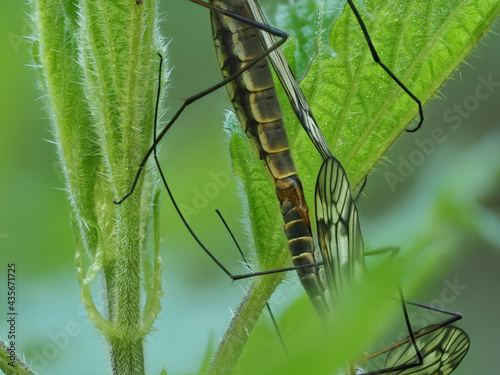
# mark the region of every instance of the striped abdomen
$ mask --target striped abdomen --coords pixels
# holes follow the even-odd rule
[[[292,156],[273,80],[267,59],[263,59],[227,85],[228,94],[243,129],[252,142],[256,151],[274,181],[285,224],[284,229],[292,256],[293,265],[314,264],[314,248],[307,205],[305,200],[301,181],[298,176]],[[264,51],[257,29],[246,24],[213,11],[212,12],[212,30],[219,66],[225,78],[234,74]],[[308,267],[298,270],[300,280],[318,310],[323,308],[323,293],[318,284],[316,267]],[[249,18],[247,11],[240,0],[213,0],[212,4],[242,16]]]

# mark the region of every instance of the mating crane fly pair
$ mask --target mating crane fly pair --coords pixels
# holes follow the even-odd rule
[[[210,4],[199,0],[189,0],[211,10],[212,29],[217,57],[224,79],[217,84],[187,99],[158,136],[156,131],[160,90],[159,84],[155,116],[153,144],[144,157],[129,192],[117,204],[121,203],[132,194],[149,156],[153,154],[165,187],[187,229],[208,255],[233,279],[295,269],[316,310],[322,319],[327,321],[343,290],[343,285],[361,277],[364,271],[364,252],[356,206],[345,171],[338,160],[334,158],[306,100],[283,54],[279,48],[287,39],[287,33],[269,26],[257,0],[211,0]],[[284,230],[292,257],[293,267],[234,277],[201,242],[186,221],[174,200],[156,156],[156,146],[188,105],[226,85],[233,107],[244,131],[251,140],[256,151],[274,182],[284,221]],[[406,310],[406,302],[400,292],[402,307],[410,337],[374,355],[388,354],[385,368],[367,373],[372,375],[381,373],[431,375],[436,373],[449,374],[456,368],[469,349],[469,339],[465,332],[448,324],[461,319],[461,315],[428,307],[452,316],[441,324],[428,327],[413,333]],[[318,249],[315,249],[308,209],[300,179],[292,157],[272,76],[268,63],[268,58],[276,72],[298,119],[324,161],[318,174],[315,196]],[[381,61],[372,43],[366,27],[352,0],[347,1],[360,26],[374,60],[417,105],[420,119],[418,125],[409,131],[416,131],[422,125],[423,115],[421,102]],[[161,82],[162,60],[160,55],[159,81]],[[353,365],[350,371],[362,372]]]

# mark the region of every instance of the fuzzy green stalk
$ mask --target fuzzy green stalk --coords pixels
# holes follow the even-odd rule
[[[4,341],[0,339],[0,369],[4,374],[9,375],[34,375],[35,373],[19,356],[13,353],[11,345],[9,341],[4,342]]]
[[[160,310],[161,285],[157,235],[153,238],[158,229],[158,190],[153,172],[145,168],[133,194],[120,205],[113,204],[128,192],[142,158],[152,141],[159,60],[157,52],[163,52],[156,19],[157,1],[103,0],[82,0],[76,3],[66,0],[32,0],[32,16],[34,27],[34,58],[39,68],[41,86],[47,100],[47,110],[52,118],[54,135],[72,209],[71,215],[76,254],[77,274],[81,289],[81,297],[91,321],[104,336],[109,347],[111,367],[114,374],[144,374],[143,342]],[[101,278],[103,306],[97,307],[89,287],[96,276]]]

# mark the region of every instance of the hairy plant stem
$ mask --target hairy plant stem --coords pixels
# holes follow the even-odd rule
[[[207,372],[208,375],[224,375],[232,373],[238,362],[241,353],[249,337],[249,335],[261,314],[262,310],[271,296],[275,289],[285,276],[284,274],[275,274],[255,279],[245,294],[243,299],[233,317],[226,331],[216,352],[213,357],[209,368]],[[289,258],[288,254],[283,251],[283,258]]]
[[[75,4],[67,0],[33,0],[34,46],[34,57],[40,68],[42,88],[46,94],[62,168],[66,179],[66,188],[72,207],[72,221],[76,253],[77,274],[81,289],[81,297],[91,321],[108,341],[111,366],[114,374],[144,374],[144,360],[143,339],[149,332],[160,309],[161,285],[161,264],[158,252],[159,241],[151,236],[158,228],[157,206],[159,199],[154,174],[146,168],[133,193],[124,203],[118,206],[113,203],[128,192],[142,157],[152,141],[152,134],[159,62],[157,52],[162,52],[162,42],[156,26],[157,1],[144,1],[138,4],[134,1],[81,0]],[[97,276],[102,278],[102,308],[97,308],[89,285]],[[141,306],[141,297],[145,290],[147,304]]]

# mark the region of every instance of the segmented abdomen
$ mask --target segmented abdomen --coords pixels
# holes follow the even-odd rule
[[[298,176],[292,156],[273,80],[267,59],[265,58],[226,85],[228,94],[243,129],[252,142],[255,149],[274,181],[285,224],[284,229],[294,265],[302,265],[315,263],[313,242],[307,204],[305,200],[301,181]],[[258,30],[242,22],[212,11],[212,30],[219,66],[225,78],[234,74],[264,51],[262,45]],[[324,296],[317,279],[317,266],[298,269],[299,278],[316,308],[324,311]],[[248,13],[240,0],[213,0],[212,4],[247,18]]]

